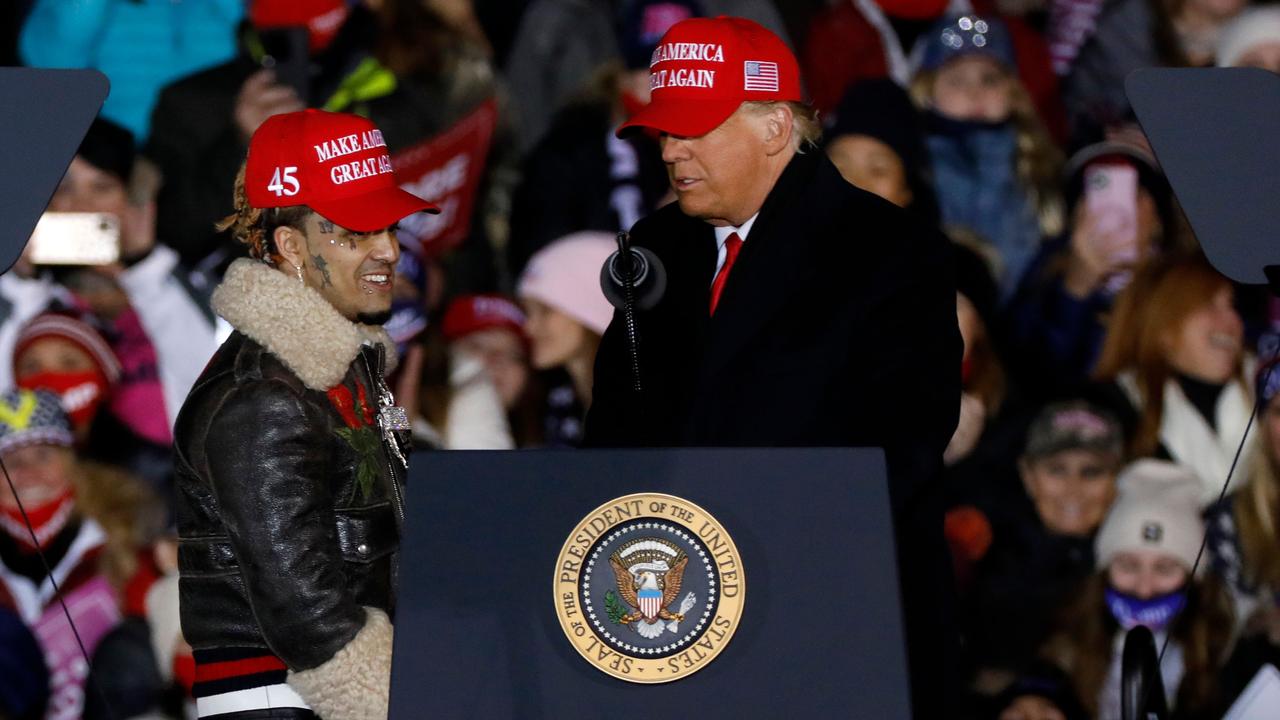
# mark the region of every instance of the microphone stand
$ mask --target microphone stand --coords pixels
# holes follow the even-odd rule
[[[1121,716],[1123,720],[1167,720],[1168,713],[1162,677],[1153,634],[1147,627],[1138,625],[1127,632],[1122,656],[1121,697]]]
[[[619,268],[621,272],[624,302],[622,310],[631,366],[634,392],[639,396],[642,391],[642,386],[638,350],[638,338],[635,314],[635,262],[631,250],[629,235],[625,230],[617,234]]]

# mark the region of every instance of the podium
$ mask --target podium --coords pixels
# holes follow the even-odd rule
[[[390,718],[648,718],[665,715],[705,718],[789,717],[908,718],[910,710],[890,509],[882,451],[867,449],[689,449],[419,453],[412,459],[406,528],[401,549]]]

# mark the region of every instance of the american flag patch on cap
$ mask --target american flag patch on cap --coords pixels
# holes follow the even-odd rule
[[[779,88],[779,81],[778,64],[774,62],[752,61],[746,61],[744,71],[744,89],[748,91],[764,91],[777,92]]]

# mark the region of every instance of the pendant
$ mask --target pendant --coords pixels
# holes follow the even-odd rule
[[[378,423],[384,434],[388,434],[392,431],[409,431],[412,427],[405,409],[399,406],[386,406],[380,409],[378,416]]]

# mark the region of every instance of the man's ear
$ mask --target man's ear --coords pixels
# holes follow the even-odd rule
[[[791,107],[785,103],[779,102],[772,107],[765,117],[765,145],[767,154],[772,156],[787,150],[792,146],[793,114]]]
[[[295,268],[305,266],[306,250],[306,237],[303,232],[289,226],[279,226],[274,231],[273,238],[274,246],[283,259],[285,266],[280,269],[291,274],[295,272]]]

